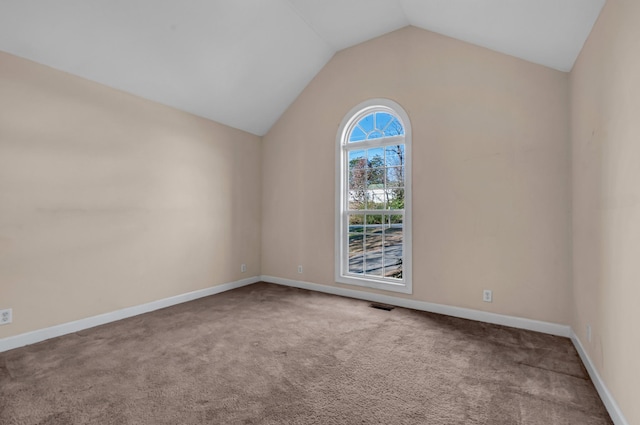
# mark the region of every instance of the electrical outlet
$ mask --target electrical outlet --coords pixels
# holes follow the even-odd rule
[[[297,269],[298,273],[302,274],[303,272],[303,267],[302,265],[298,265]]]
[[[483,293],[483,301],[486,302],[492,302],[492,290],[484,290]]]
[[[246,264],[241,264],[241,272],[243,273],[247,271],[247,267]]]
[[[588,324],[586,326],[586,337],[588,342],[590,343],[592,339],[592,331],[591,326],[592,325]]]
[[[12,309],[2,309],[4,310],[0,310],[0,325],[4,325],[12,323]]]

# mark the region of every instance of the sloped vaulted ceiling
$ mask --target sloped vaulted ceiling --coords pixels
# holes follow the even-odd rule
[[[569,71],[606,0],[90,0],[2,0],[0,4],[0,50],[19,56],[152,100],[259,135],[264,135],[308,83],[337,51],[408,25],[413,25],[563,71]]]

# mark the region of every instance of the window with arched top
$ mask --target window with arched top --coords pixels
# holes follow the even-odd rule
[[[336,282],[352,284],[406,293],[411,293],[411,160],[411,130],[408,116],[401,106],[389,99],[374,99],[358,105],[345,116],[338,132],[337,141],[338,175],[337,182],[336,241]]]

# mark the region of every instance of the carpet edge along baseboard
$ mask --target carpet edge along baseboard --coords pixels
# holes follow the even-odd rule
[[[204,297],[214,295],[261,281],[259,275],[245,279],[221,284],[207,288],[186,293],[126,308],[61,324],[0,339],[0,352],[3,352],[44,341],[53,338],[69,334],[102,325],[135,316],[179,304],[195,300]]]

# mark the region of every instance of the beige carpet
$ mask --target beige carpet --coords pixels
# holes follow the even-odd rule
[[[612,424],[569,339],[398,308],[388,311],[371,308],[367,302],[261,283],[0,354],[0,424],[352,424],[579,424]]]

